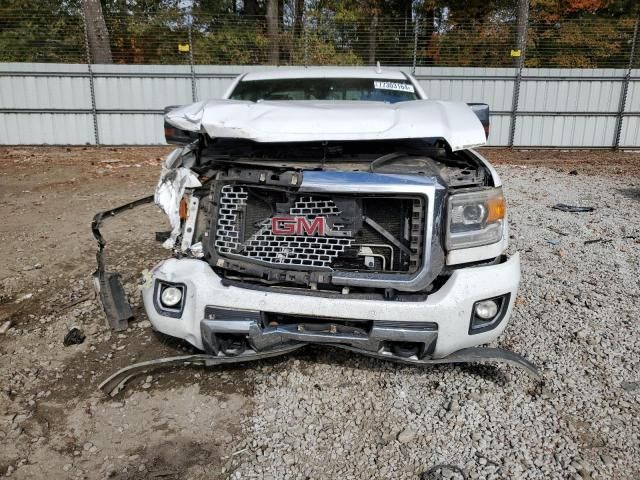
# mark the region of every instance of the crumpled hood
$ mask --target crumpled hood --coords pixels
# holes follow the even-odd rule
[[[268,101],[254,102],[234,100],[210,100],[181,107],[168,112],[165,117],[166,122],[180,129],[195,132],[205,132],[212,137],[248,139],[258,142],[281,142],[375,140],[415,138],[444,138],[454,151],[486,144],[485,133],[482,124],[466,103],[428,100],[417,100],[390,104],[379,102],[349,101]]]

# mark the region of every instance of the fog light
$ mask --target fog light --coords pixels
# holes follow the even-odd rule
[[[475,309],[475,313],[477,317],[483,320],[490,320],[496,316],[499,308],[497,303],[493,300],[487,300],[476,303]]]
[[[182,290],[179,288],[171,286],[164,289],[161,294],[161,302],[164,306],[169,307],[173,307],[177,305],[181,302],[182,298]]]

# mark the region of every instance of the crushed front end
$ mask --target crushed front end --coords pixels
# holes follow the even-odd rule
[[[520,275],[518,255],[505,257],[506,223],[499,221],[498,241],[482,254],[483,246],[469,246],[470,260],[456,265],[446,261],[457,256],[448,254],[450,200],[454,193],[496,189],[491,172],[467,154],[467,166],[451,167],[428,156],[419,161],[393,158],[373,170],[368,163],[344,162],[343,157],[321,167],[292,161],[272,165],[256,158],[256,151],[242,160],[213,148],[200,153],[206,171],[201,172],[202,185],[184,190],[180,199],[181,231],[173,246],[176,256],[156,266],[142,293],[150,321],[159,332],[184,339],[210,355],[242,357],[303,344],[329,344],[393,359],[440,359],[463,349],[491,342],[504,330],[516,297]],[[489,316],[478,317],[478,305],[490,301]],[[445,148],[436,148],[433,155],[448,155]]]
[[[172,138],[188,144],[168,156],[154,201],[167,213],[173,231],[164,244],[174,255],[154,267],[141,289],[146,311],[154,330],[185,340],[204,353],[210,362],[242,361],[287,352],[307,344],[326,344],[381,358],[414,363],[437,363],[494,360],[509,361],[536,374],[536,368],[523,358],[504,349],[474,348],[492,342],[504,331],[515,302],[520,278],[519,255],[506,256],[508,235],[505,206],[499,176],[487,161],[470,148],[452,150],[446,138],[352,139],[344,141],[266,142],[243,138],[217,138],[169,128]]]

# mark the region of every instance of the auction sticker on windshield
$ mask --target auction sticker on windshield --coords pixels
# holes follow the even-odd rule
[[[397,91],[410,92],[414,93],[415,92],[413,84],[387,81],[374,81],[374,88],[376,89],[393,90]]]

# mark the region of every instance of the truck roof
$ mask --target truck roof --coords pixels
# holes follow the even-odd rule
[[[254,71],[245,74],[240,81],[268,80],[275,79],[302,78],[380,78],[392,80],[407,80],[407,75],[400,70],[386,69],[374,67],[282,67],[278,68]]]

